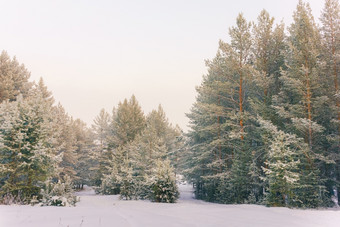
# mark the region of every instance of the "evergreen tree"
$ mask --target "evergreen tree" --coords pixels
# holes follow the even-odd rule
[[[94,165],[91,170],[95,172],[93,181],[95,185],[99,186],[102,183],[101,180],[104,174],[108,174],[107,166],[109,166],[109,162],[112,158],[111,151],[108,146],[110,134],[111,117],[103,108],[95,119],[92,127],[95,137],[95,139],[98,145],[92,153],[92,158]]]
[[[276,100],[283,102],[281,108],[278,108],[278,113],[282,115],[284,110],[289,115],[297,129],[299,135],[304,138],[306,143],[308,143],[311,150],[313,145],[313,135],[319,131],[313,120],[315,118],[314,114],[317,110],[313,110],[313,105],[318,99],[320,95],[320,82],[318,61],[320,44],[320,38],[318,30],[311,14],[309,5],[300,1],[294,14],[294,23],[290,26],[289,31],[290,32],[289,43],[290,48],[287,57],[287,62],[288,68],[284,73],[281,80],[284,86]]]
[[[324,62],[324,67],[323,82],[325,86],[324,90],[328,97],[327,101],[323,107],[324,109],[323,115],[324,121],[323,125],[326,129],[325,132],[329,142],[329,144],[326,148],[327,152],[326,154],[330,160],[334,160],[334,163],[330,163],[324,167],[328,179],[326,185],[328,189],[334,197],[335,205],[338,205],[339,191],[339,186],[340,172],[339,168],[340,164],[340,106],[339,85],[340,43],[340,8],[338,0],[326,0],[324,8],[320,19],[322,23],[321,31],[322,33],[322,58]]]
[[[178,128],[173,127],[168,121],[162,107],[160,105],[157,110],[153,110],[146,118],[142,115],[141,108],[137,105],[137,101],[133,97],[129,102],[125,101],[119,104],[113,115],[113,122],[111,130],[112,134],[107,137],[111,144],[115,141],[119,143],[113,145],[109,145],[109,149],[112,149],[112,159],[109,160],[107,165],[108,173],[103,174],[102,182],[98,192],[105,194],[120,194],[123,199],[144,199],[150,197],[151,184],[148,183],[150,178],[154,177],[155,172],[152,170],[156,164],[156,160],[163,160],[170,157],[176,162],[176,156],[180,146],[178,138],[181,134]],[[136,126],[132,127],[133,121],[141,126],[136,132]],[[129,139],[129,135],[133,135]]]
[[[133,175],[133,169],[128,159],[124,159],[122,164],[120,166],[120,170],[118,174],[117,180],[118,186],[119,184],[120,198],[128,200],[130,200],[134,198],[136,198],[135,185],[135,179]]]
[[[326,191],[335,191],[334,198],[338,192],[336,186],[339,172],[337,168],[339,133],[336,80],[338,80],[337,65],[337,58],[338,24],[338,2],[328,0],[323,15],[322,40],[319,30],[314,21],[309,5],[300,1],[294,14],[294,23],[288,28],[289,34],[285,35],[283,23],[273,27],[274,21],[266,11],[262,11],[250,35],[250,26],[241,15],[237,19],[237,26],[230,29],[231,44],[221,42],[217,55],[213,60],[207,61],[208,73],[203,79],[202,85],[197,88],[198,95],[189,115],[191,129],[187,135],[187,148],[185,152],[185,176],[194,183],[197,198],[226,203],[260,202],[264,196],[268,204],[307,207],[315,207],[320,205],[321,199],[323,205],[330,205],[330,194]],[[268,133],[257,119],[264,119],[277,131]],[[325,80],[323,76],[332,75],[332,80]]]
[[[134,139],[140,135],[145,127],[146,122],[144,114],[135,97],[133,95],[128,102],[126,98],[123,103],[119,102],[117,109],[113,113],[113,118],[112,123],[110,126],[110,132],[108,138],[108,148],[112,158],[109,158],[109,166],[107,167],[108,173],[105,173],[102,179],[102,184],[100,190],[103,193],[107,192],[114,193],[123,193],[126,199],[131,199],[133,194],[129,193],[134,190],[132,184],[123,181],[125,177],[130,176],[131,165],[131,160],[134,151],[130,149],[134,141]],[[107,188],[111,185],[118,188],[111,188],[113,189]],[[131,189],[127,186],[131,184]],[[119,187],[125,187],[122,189]]]
[[[251,200],[261,201],[263,198],[264,187],[266,182],[262,182],[261,179],[264,175],[262,168],[263,164],[268,158],[269,145],[263,137],[261,136],[263,132],[259,126],[254,116],[260,116],[276,124],[280,124],[280,120],[272,106],[272,97],[278,94],[281,86],[279,82],[279,79],[281,75],[281,70],[286,68],[284,64],[287,46],[285,42],[284,25],[282,23],[274,27],[274,18],[270,17],[268,13],[264,9],[258,17],[257,24],[254,24],[253,29],[253,44],[252,48],[253,58],[253,79],[254,85],[250,90],[250,110],[253,120],[250,128],[249,128],[253,149],[251,153],[251,163],[249,171],[252,183],[251,190],[252,199],[248,199],[248,203]]]
[[[2,51],[0,58],[0,103],[5,100],[14,101],[19,94],[22,94],[23,97],[27,97],[30,89],[33,85],[28,81],[30,74],[27,70],[24,65],[20,65],[15,57],[12,60],[9,56],[6,51]]]
[[[148,180],[150,185],[151,191],[150,197],[153,202],[175,203],[179,196],[179,193],[178,188],[176,184],[176,180],[174,175],[174,171],[171,167],[169,159],[164,161],[158,160],[156,163],[156,167],[152,168],[154,173],[150,176],[152,177]]]
[[[63,157],[59,165],[59,175],[62,179],[65,176],[69,176],[72,181],[76,180],[76,172],[74,168],[77,161],[76,149],[75,142],[76,140],[71,123],[71,119],[65,111],[66,110],[59,104],[53,108],[53,113],[56,124],[54,130],[60,135],[56,139],[54,146],[58,147],[57,153]]]
[[[113,116],[114,118],[112,124],[112,130],[113,136],[112,140],[109,145],[114,148],[117,147],[122,146],[131,141],[133,141],[136,136],[141,133],[145,126],[145,117],[143,112],[139,104],[134,95],[129,100],[125,99],[123,103],[120,102],[114,115]]]
[[[168,121],[162,107],[160,105],[157,111],[153,110],[146,118],[146,126],[142,133],[136,137],[134,141],[129,146],[131,153],[135,163],[135,167],[140,169],[141,172],[139,173],[141,176],[145,174],[150,172],[152,168],[155,164],[155,161],[159,159],[171,158],[175,164],[176,160],[176,156],[180,145],[178,143],[178,136],[180,136],[180,133],[177,128],[172,127],[172,126]]]
[[[2,146],[0,148],[0,166],[1,170],[0,183],[0,196],[2,197],[7,194],[17,196],[28,203],[33,196],[40,196],[40,190],[43,186],[43,182],[52,176],[56,174],[57,167],[60,159],[56,154],[55,146],[53,147],[54,141],[58,135],[53,129],[54,119],[51,113],[51,106],[43,98],[41,93],[37,92],[32,96],[26,99],[19,98],[13,102],[3,102],[0,106],[0,134]]]
[[[305,142],[309,147],[308,151],[304,151],[305,157],[300,166],[302,169],[305,182],[299,182],[305,187],[301,187],[300,193],[305,194],[299,198],[305,200],[301,201],[301,206],[317,206],[318,202],[316,198],[318,193],[320,180],[318,174],[317,162],[316,157],[323,159],[323,156],[321,147],[322,139],[313,141],[315,137],[321,134],[324,128],[318,122],[321,113],[318,109],[319,103],[324,99],[320,85],[320,69],[318,60],[320,53],[320,37],[319,32],[313,18],[309,5],[300,1],[293,16],[294,22],[289,28],[290,35],[288,39],[289,47],[287,54],[287,69],[280,78],[282,85],[280,92],[277,96],[274,96],[274,104],[277,113],[285,124],[284,130],[305,139]]]
[[[265,118],[277,122],[271,106],[272,102],[271,97],[278,94],[280,87],[279,78],[281,74],[280,70],[285,69],[284,61],[286,48],[284,29],[284,24],[281,23],[274,28],[274,18],[269,16],[270,15],[264,9],[258,17],[258,23],[253,25],[253,39],[254,45],[252,46],[253,60],[253,66],[256,71],[254,73],[254,81],[257,88],[252,90],[253,96],[253,102],[255,102],[252,106],[252,111],[255,112]]]
[[[269,140],[267,140],[269,144],[268,159],[264,163],[264,167],[262,167],[266,175],[265,180],[268,185],[268,190],[266,198],[266,203],[271,206],[290,206],[294,203],[289,200],[298,200],[294,194],[294,190],[297,186],[301,177],[299,170],[300,159],[302,153],[298,145],[302,142],[294,135],[285,133],[277,128],[269,122],[261,119],[259,121],[262,127],[265,129],[264,136],[269,135]]]
[[[42,96],[46,101],[52,105],[53,105],[55,100],[54,99],[52,95],[52,92],[48,90],[48,89],[43,80],[43,78],[40,78],[37,85],[34,88],[39,91],[42,95]]]
[[[229,196],[229,200],[222,199],[221,202],[245,202],[250,192],[250,178],[249,171],[251,151],[249,148],[251,138],[248,134],[249,123],[249,91],[252,86],[252,69],[249,64],[252,44],[250,29],[251,25],[247,22],[241,14],[237,17],[237,25],[230,30],[231,44],[220,41],[220,48],[214,60],[206,62],[209,68],[208,73],[201,86],[197,89],[199,93],[197,100],[188,116],[191,120],[192,130],[189,134],[189,141],[193,155],[196,159],[189,159],[187,175],[194,183],[196,187],[196,196],[210,201],[215,201],[222,197],[222,194],[236,193],[235,196]]]
[[[46,185],[45,189],[42,190],[42,197],[40,205],[47,206],[73,206],[77,203],[77,198],[74,194],[72,182],[70,178],[71,177],[65,176],[65,178],[64,182],[60,181],[60,180],[56,183],[47,182]]]
[[[197,100],[193,105],[191,111],[187,116],[190,120],[191,129],[188,134],[186,157],[186,168],[185,173],[189,181],[193,182],[195,186],[195,193],[197,198],[213,201],[215,197],[215,188],[225,164],[231,164],[232,151],[228,149],[228,144],[222,138],[226,137],[224,129],[227,129],[226,122],[227,111],[232,110],[233,104],[236,101],[226,93],[233,88],[227,77],[228,70],[225,65],[225,60],[221,49],[219,51],[214,59],[206,62],[208,69],[208,73],[203,79],[202,85],[196,88],[198,93]],[[236,120],[236,115],[232,117]]]
[[[76,177],[74,183],[77,187],[82,189],[85,184],[90,185],[91,181],[93,172],[91,169],[93,165],[90,154],[94,146],[93,143],[93,136],[91,132],[87,127],[85,123],[79,119],[75,120],[71,119],[71,125],[75,139],[75,143],[74,145],[76,149],[75,151],[77,160],[74,166],[74,170],[76,171]]]

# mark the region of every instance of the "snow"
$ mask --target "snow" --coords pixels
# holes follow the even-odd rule
[[[340,220],[340,210],[335,209],[319,210],[302,210],[283,208],[269,208],[257,205],[226,205],[209,203],[193,199],[192,187],[183,183],[180,187],[181,196],[177,204],[168,204],[154,203],[147,201],[129,201],[119,200],[117,196],[111,196],[95,195],[94,191],[89,187],[85,187],[85,190],[77,193],[81,200],[76,207],[49,207],[27,206],[0,206],[0,227],[44,227],[48,226],[63,227],[71,227],[75,226],[88,227],[107,227],[111,226],[128,227],[145,226],[149,227],[158,226],[166,227],[175,226],[187,226],[191,227],[198,226],[232,226],[237,227],[246,226],[261,227],[265,226],[276,227],[283,226],[308,227],[321,226],[325,227],[330,226],[339,226]]]

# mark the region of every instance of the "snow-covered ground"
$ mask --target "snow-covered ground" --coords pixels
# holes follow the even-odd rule
[[[340,210],[301,210],[282,208],[268,208],[263,206],[253,205],[226,205],[209,203],[192,199],[191,185],[180,185],[181,197],[177,204],[166,204],[154,203],[146,201],[123,201],[118,199],[118,196],[107,196],[95,195],[91,188],[85,188],[84,191],[77,193],[80,197],[80,201],[76,207],[54,207],[10,206],[0,206],[0,227],[7,227],[111,227],[115,226],[120,227],[127,227],[144,226],[148,227],[189,226],[230,226],[234,227],[241,226],[268,226],[272,227],[283,226],[299,227],[300,226],[311,227],[315,226],[322,227],[332,226],[336,227],[340,226]]]

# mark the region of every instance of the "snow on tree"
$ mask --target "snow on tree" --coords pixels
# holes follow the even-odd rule
[[[323,80],[325,87],[325,92],[329,98],[322,107],[323,111],[324,125],[329,134],[327,137],[329,145],[326,154],[325,154],[329,159],[334,161],[334,163],[330,163],[324,167],[327,179],[326,186],[333,198],[332,199],[335,205],[338,206],[338,199],[340,195],[340,168],[339,170],[340,162],[340,103],[339,88],[340,42],[340,6],[338,0],[326,0],[322,14],[320,19],[322,23],[321,31],[322,39],[322,50],[324,65],[324,77],[328,79]]]
[[[90,154],[94,147],[93,139],[93,135],[89,128],[87,128],[86,123],[78,119],[74,120],[72,118],[70,123],[75,139],[75,143],[74,143],[77,160],[73,167],[76,173],[76,177],[73,182],[76,187],[82,189],[85,184],[90,185],[93,178],[93,171],[91,171],[93,164]]]
[[[266,175],[264,178],[268,185],[268,191],[266,197],[266,203],[271,206],[290,206],[290,200],[294,200],[294,188],[298,185],[301,175],[299,172],[300,159],[302,151],[295,145],[302,142],[294,135],[285,133],[277,128],[269,122],[261,119],[259,121],[261,126],[271,134],[269,149],[267,159],[264,163],[263,170]]]
[[[123,199],[145,199],[149,197],[150,185],[146,183],[148,178],[153,176],[156,173],[152,170],[156,164],[156,160],[163,160],[170,157],[174,162],[177,160],[180,144],[178,138],[181,134],[180,130],[169,123],[161,106],[154,110],[145,118],[137,101],[133,96],[129,102],[126,100],[118,105],[113,114],[113,119],[111,127],[106,138],[108,142],[108,149],[111,155],[106,161],[106,165],[107,173],[104,173],[98,192],[105,194],[120,194]],[[104,115],[101,113],[102,117],[97,118],[102,120]],[[99,125],[97,120],[97,127]]]
[[[137,100],[133,94],[129,101],[126,98],[122,103],[120,102],[113,116],[114,118],[112,122],[112,130],[111,128],[113,134],[109,146],[114,148],[117,147],[122,146],[129,142],[134,140],[137,135],[141,133],[145,126],[145,117],[143,112]]]
[[[300,158],[303,173],[299,183],[301,183],[300,192],[301,205],[315,207],[319,202],[317,198],[321,187],[320,182],[319,169],[324,163],[320,160],[325,160],[323,146],[326,142],[326,137],[321,136],[325,128],[321,125],[325,122],[322,116],[324,106],[321,104],[328,98],[324,95],[321,74],[320,59],[320,50],[321,44],[319,31],[314,21],[309,5],[299,1],[293,16],[293,22],[289,28],[288,44],[289,48],[286,55],[287,69],[283,71],[280,80],[282,85],[279,93],[273,97],[273,105],[277,114],[280,118],[281,128],[284,132],[294,134],[300,138],[304,138],[304,143],[309,145],[309,149],[304,151],[304,158]]]
[[[118,174],[117,181],[120,187],[120,198],[128,200],[130,200],[136,197],[135,190],[135,180],[133,174],[133,169],[128,159],[125,159],[122,164],[120,170]]]
[[[108,146],[109,142],[110,132],[110,126],[112,118],[109,113],[102,109],[97,117],[96,117],[92,126],[92,130],[95,137],[95,142],[98,145],[92,150],[91,154],[91,158],[94,164],[90,170],[94,172],[92,182],[97,186],[101,185],[103,176],[108,173],[107,167],[109,166],[109,162],[112,158],[111,151]]]
[[[57,153],[62,156],[62,160],[59,165],[59,176],[62,177],[68,175],[71,179],[75,181],[77,172],[75,171],[74,167],[77,161],[76,148],[75,144],[76,140],[71,123],[71,118],[66,112],[64,108],[59,103],[57,106],[53,107],[53,111],[54,119],[56,122],[56,127],[53,129],[60,134],[59,135],[56,140],[54,146],[58,147]]]
[[[28,80],[30,76],[30,72],[28,72],[24,65],[20,65],[15,57],[12,60],[9,56],[6,51],[2,51],[0,55],[0,103],[5,100],[14,101],[19,94],[23,94],[23,97],[27,97],[30,89],[32,85]]]
[[[77,201],[77,197],[75,196],[71,179],[68,175],[64,177],[64,182],[61,182],[60,179],[57,183],[53,183],[50,181],[46,181],[45,189],[42,190],[41,195],[42,193],[42,198],[40,204],[38,199],[37,201],[36,199],[36,203],[38,203],[42,206],[73,206],[75,205]]]
[[[54,124],[54,119],[51,113],[51,105],[45,101],[41,93],[37,92],[26,99],[19,97],[15,102],[3,102],[0,106],[0,132],[2,144],[0,151],[0,180],[0,196],[2,197],[7,194],[10,194],[21,197],[22,200],[29,202],[32,197],[40,195],[40,190],[43,186],[43,182],[55,174],[61,157],[56,155],[56,151],[53,145],[58,134],[53,130]]]
[[[172,168],[169,160],[158,160],[156,161],[156,165],[152,170],[152,175],[149,177],[148,182],[151,191],[149,197],[151,200],[155,202],[172,203],[176,202],[179,196],[179,193],[178,188],[176,184],[176,179],[174,173],[174,169]]]

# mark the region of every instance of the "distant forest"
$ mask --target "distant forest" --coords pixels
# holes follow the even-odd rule
[[[176,202],[179,195],[176,183],[181,175],[194,186],[196,198],[212,202],[231,204],[263,204],[269,206],[280,206],[309,208],[338,206],[340,186],[340,103],[339,80],[340,56],[340,8],[338,0],[326,0],[320,19],[321,24],[316,24],[309,5],[300,0],[293,15],[293,23],[287,26],[282,23],[275,24],[274,19],[264,9],[255,22],[247,22],[242,13],[237,17],[235,26],[229,29],[230,42],[220,41],[216,57],[206,61],[207,73],[198,87],[196,100],[187,116],[190,120],[190,131],[184,134],[179,127],[170,124],[161,106],[145,115],[135,96],[122,101],[109,113],[102,109],[94,121],[90,128],[83,122],[68,115],[60,103],[56,105],[52,94],[45,85],[42,79],[38,82],[29,82],[30,72],[4,51],[0,54],[0,204],[73,205],[78,201],[72,192],[90,184],[100,194],[120,194],[122,199],[147,199],[157,202]]]

